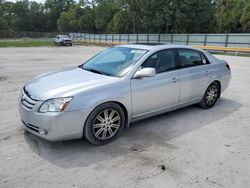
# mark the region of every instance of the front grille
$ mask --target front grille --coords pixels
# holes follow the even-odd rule
[[[23,121],[22,121],[26,128],[27,128],[38,133],[39,133],[39,128],[33,125],[26,123]]]
[[[37,102],[38,100],[33,98],[27,91],[25,88],[23,88],[21,98],[21,102],[24,107],[28,110],[31,110]]]

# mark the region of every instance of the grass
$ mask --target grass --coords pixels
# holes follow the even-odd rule
[[[50,46],[54,46],[53,42],[48,40],[40,40],[24,39],[21,39],[17,40],[0,40],[0,47],[33,47]]]
[[[94,41],[76,41],[75,40],[74,45],[87,46],[113,46],[114,44],[110,42],[106,42]]]

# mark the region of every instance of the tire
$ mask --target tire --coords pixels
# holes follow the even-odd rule
[[[110,102],[108,102],[100,105],[93,110],[88,117],[85,123],[83,135],[91,143],[95,145],[102,145],[107,144],[116,140],[121,133],[124,127],[125,123],[125,115],[123,110],[118,104]]]
[[[208,109],[213,107],[217,101],[220,95],[220,88],[218,83],[214,82],[210,84],[206,90],[206,91],[203,96],[202,100],[199,104],[199,106],[205,109]]]

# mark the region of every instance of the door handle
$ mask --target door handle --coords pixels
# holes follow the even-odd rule
[[[171,82],[172,81],[173,82],[177,82],[178,80],[178,78],[172,78]]]
[[[209,75],[210,73],[210,71],[205,71],[205,75]]]

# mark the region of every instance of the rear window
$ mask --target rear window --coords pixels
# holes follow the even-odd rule
[[[178,51],[180,63],[182,68],[190,67],[194,66],[203,65],[207,63],[206,59],[204,56],[202,59],[201,54],[199,51],[184,49],[179,49]]]

